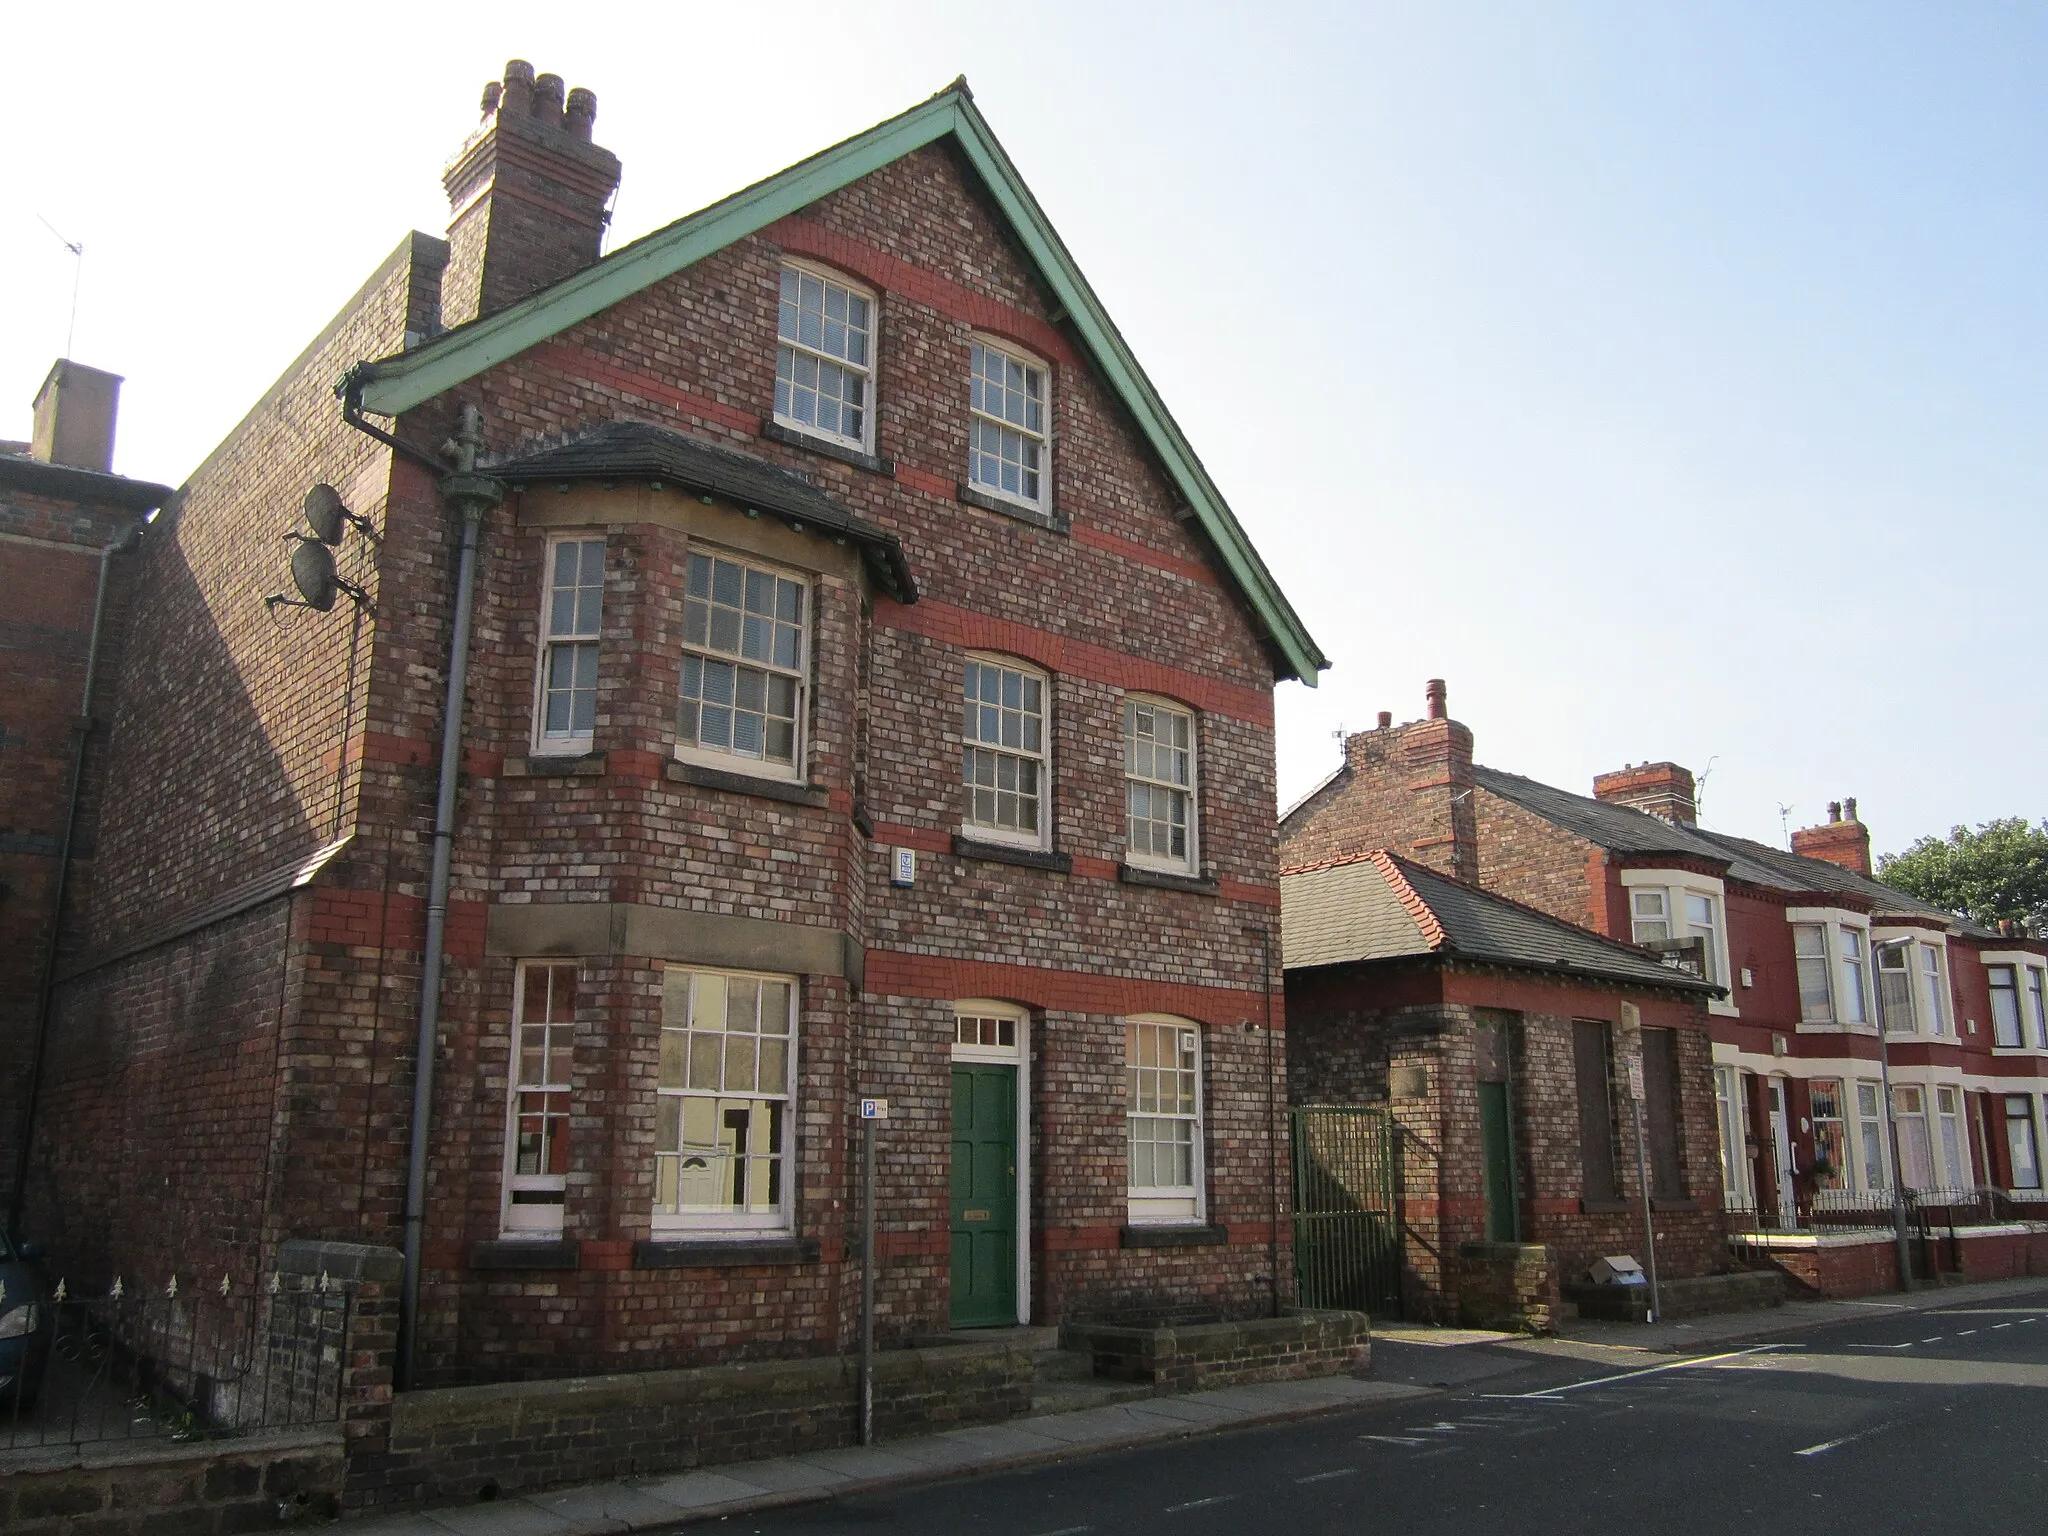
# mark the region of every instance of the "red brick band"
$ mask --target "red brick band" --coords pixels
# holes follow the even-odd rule
[[[1115,1017],[1154,1012],[1178,1015],[1214,1025],[1233,1025],[1246,1020],[1263,1020],[1269,999],[1256,990],[1223,988],[979,960],[966,960],[872,948],[867,950],[863,991],[870,995],[942,1000],[975,997],[1006,999],[1055,1011]],[[1277,991],[1270,999],[1274,1029],[1284,1028],[1282,1001]]]

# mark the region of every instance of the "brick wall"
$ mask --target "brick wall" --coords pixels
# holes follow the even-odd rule
[[[1474,797],[1479,855],[1484,887],[1574,924],[1627,941],[1629,934],[1626,903],[1607,901],[1604,850],[1530,812],[1515,803],[1481,788]]]
[[[155,1442],[140,1456],[132,1446],[92,1448],[70,1465],[12,1468],[0,1480],[0,1527],[16,1536],[154,1536],[173,1531],[191,1536],[219,1536],[331,1519],[340,1506],[344,1467],[341,1443],[331,1432],[278,1433],[232,1444]]]
[[[1289,812],[1280,827],[1283,865],[1294,867],[1383,848],[1463,880],[1478,884],[1482,869],[1474,816],[1473,745],[1470,730],[1447,717],[1427,719],[1350,735],[1344,741],[1345,762],[1339,775]]]

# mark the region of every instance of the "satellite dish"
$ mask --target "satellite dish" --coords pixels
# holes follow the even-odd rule
[[[334,606],[340,587],[333,555],[327,544],[314,539],[300,538],[296,543],[290,558],[290,566],[294,583],[305,605],[322,612],[330,611]]]
[[[303,506],[305,519],[315,536],[326,546],[337,545],[350,518],[348,510],[334,487],[324,482],[312,487],[306,495]]]

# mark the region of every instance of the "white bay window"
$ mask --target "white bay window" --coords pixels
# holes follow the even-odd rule
[[[654,1229],[746,1235],[791,1231],[794,1145],[793,1099],[797,1045],[797,983],[793,977],[712,971],[672,965],[665,970],[656,1103]]]
[[[537,753],[574,754],[589,751],[594,737],[605,543],[601,536],[580,535],[553,539],[547,547],[533,748]]]
[[[781,777],[799,777],[806,688],[806,584],[790,575],[734,556],[692,551],[687,564],[677,737],[677,754],[724,766]]]

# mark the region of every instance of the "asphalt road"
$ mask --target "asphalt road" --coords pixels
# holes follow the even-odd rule
[[[715,1529],[785,1536],[894,1532],[957,1536],[1088,1536],[1094,1533],[1235,1536],[1248,1532],[1325,1533],[1584,1532],[1615,1536],[1714,1532],[1857,1533],[2048,1530],[2048,1285],[2039,1292],[1946,1306],[1778,1337],[1763,1345],[1616,1368],[1611,1353],[1574,1345],[1440,1348],[1377,1343],[1376,1370],[1399,1379],[1458,1382],[1437,1396],[1318,1419],[719,1522]]]

